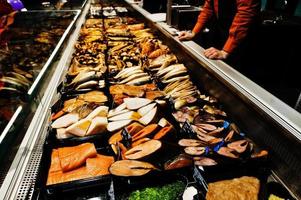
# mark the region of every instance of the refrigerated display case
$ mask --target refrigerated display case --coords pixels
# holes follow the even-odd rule
[[[79,11],[36,11],[32,12],[19,12],[14,15],[12,23],[2,31],[0,37],[1,45],[0,74],[1,78],[0,83],[0,95],[1,123],[0,127],[1,167],[1,183],[9,168],[13,158],[35,112],[37,106],[40,102],[40,98],[44,93],[47,81],[52,75],[59,55],[71,31],[74,27],[74,23],[79,15]]]
[[[247,136],[255,146],[263,147],[269,151],[269,157],[264,162],[246,163],[240,163],[235,169],[237,173],[226,167],[222,168],[201,170],[193,167],[193,171],[185,170],[180,174],[185,176],[170,175],[166,172],[143,177],[133,178],[100,179],[87,179],[67,185],[57,185],[51,188],[45,186],[50,163],[50,154],[52,149],[79,144],[80,141],[62,141],[52,138],[54,134],[49,127],[50,123],[51,113],[57,113],[58,110],[54,110],[57,101],[64,98],[62,87],[70,84],[68,77],[69,67],[74,61],[74,56],[77,56],[75,46],[78,39],[82,37],[81,25],[86,26],[85,20],[89,16],[90,1],[87,5],[72,35],[72,40],[68,45],[62,55],[57,68],[47,88],[17,153],[11,168],[11,173],[7,175],[1,188],[0,197],[4,199],[28,199],[35,198],[46,199],[53,194],[52,198],[63,198],[67,199],[84,198],[103,198],[108,199],[114,197],[126,196],[128,191],[140,189],[146,185],[151,186],[168,184],[165,180],[178,180],[187,183],[187,177],[195,179],[190,183],[199,190],[199,199],[205,198],[207,187],[207,183],[225,178],[232,178],[236,175],[253,175],[259,173],[263,185],[266,191],[264,195],[259,197],[265,199],[270,192],[279,192],[287,198],[300,198],[300,155],[301,133],[301,115],[229,66],[222,62],[209,60],[200,54],[204,49],[192,42],[181,42],[176,39],[159,23],[152,22],[148,17],[148,13],[137,5],[133,4],[127,5],[121,2],[98,1],[105,7],[100,6],[100,15],[96,14],[92,18],[106,18],[108,23],[103,23],[96,19],[94,22],[98,22],[96,28],[105,27],[115,23],[113,19],[119,16],[114,6],[125,7],[129,11],[126,15],[122,12],[121,16],[133,17],[138,22],[142,22],[153,31],[156,35],[170,50],[177,58],[179,63],[183,63],[187,67],[188,73],[192,81],[203,94],[209,98],[204,98],[201,105],[205,102],[209,102],[216,106],[215,98],[222,104],[221,109],[227,113],[227,121],[236,123],[239,128],[239,132],[242,137]],[[126,65],[137,64],[133,54],[130,60],[126,51],[117,58],[107,53],[106,60],[110,72],[114,73],[120,63],[116,62],[120,58],[124,59]],[[88,141],[95,143],[98,152],[106,151],[108,148],[103,148],[102,139],[84,138]],[[114,35],[103,35],[111,40],[126,40],[125,35],[118,34]],[[118,27],[123,27],[125,22],[133,21],[133,18],[121,18],[116,21],[121,22]],[[117,101],[114,96],[108,98],[110,108],[114,108],[113,102]],[[160,89],[161,80],[154,76],[152,80],[156,82]],[[184,133],[188,135],[189,124],[178,129],[184,129]],[[115,46],[116,42],[110,41],[106,44]],[[213,112],[211,107],[205,107],[209,112]],[[167,114],[171,111],[167,108],[163,114]],[[111,15],[104,16],[102,10]],[[167,105],[172,105],[174,101],[170,101]],[[107,6],[111,9],[102,9]],[[113,81],[105,83],[112,84]],[[56,141],[55,145],[50,143]],[[101,51],[107,52],[101,48]]]

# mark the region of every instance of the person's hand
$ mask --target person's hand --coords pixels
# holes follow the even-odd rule
[[[222,50],[219,50],[213,47],[209,48],[204,51],[204,54],[207,58],[212,59],[223,60],[228,58],[229,55],[230,54]]]
[[[179,33],[181,34],[178,35],[178,39],[181,40],[191,40],[195,35],[195,33],[193,32],[187,31],[183,31]]]

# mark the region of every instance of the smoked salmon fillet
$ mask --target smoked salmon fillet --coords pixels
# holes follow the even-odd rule
[[[90,143],[85,143],[80,145],[72,147],[67,147],[59,148],[58,150],[58,154],[61,166],[63,172],[66,172],[77,168],[81,166],[85,163],[86,159],[89,158],[95,157],[97,154],[94,144]]]
[[[65,173],[61,171],[49,173],[49,175],[47,181],[47,185],[57,184],[60,183],[72,181],[82,179],[91,177],[91,176],[87,171],[87,169],[84,165],[84,167],[82,167],[75,169],[71,171],[65,172]]]
[[[49,171],[49,173],[57,172],[61,172],[62,170],[60,163],[60,161],[58,151],[57,149],[53,149],[51,157],[51,163]]]
[[[86,161],[86,167],[89,174],[89,175],[93,176],[97,176],[106,175],[110,174],[109,170],[108,170],[111,165],[114,161],[114,157],[110,156],[100,155],[102,154],[97,154],[97,157],[93,158],[88,158]]]
[[[47,185],[57,184],[60,183],[72,181],[82,179],[106,175],[110,174],[109,169],[109,168],[114,161],[114,158],[111,156],[107,156],[98,154],[97,157],[93,158],[88,158],[86,161],[86,166],[83,166],[79,168],[67,172],[57,171],[50,171],[53,166],[50,167],[49,173],[47,181]],[[57,164],[55,163],[51,162],[53,163],[51,164]]]

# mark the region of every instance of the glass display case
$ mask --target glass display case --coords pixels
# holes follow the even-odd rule
[[[19,12],[15,14],[10,25],[4,29],[0,36],[0,127],[1,169],[1,178],[9,166],[16,150],[25,133],[34,113],[47,84],[47,79],[52,76],[53,69],[66,39],[67,39],[79,14],[79,11],[35,11],[31,12]]]

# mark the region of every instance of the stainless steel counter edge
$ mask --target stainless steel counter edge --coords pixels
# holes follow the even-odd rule
[[[209,68],[219,75],[240,92],[266,113],[288,130],[296,137],[301,141],[301,114],[261,87],[252,81],[230,66],[225,63],[221,61],[211,60],[206,58],[203,54],[204,49],[194,42],[190,41],[185,42],[181,42],[176,39],[176,41],[181,43],[185,46],[190,49],[195,56],[202,61],[207,64],[208,69]]]
[[[174,41],[178,43],[191,53],[192,55],[202,63],[204,63],[206,68],[216,74],[226,82],[233,87],[252,102],[265,113],[271,117],[278,123],[292,134],[301,141],[301,114],[261,87],[224,62],[208,59],[203,55],[204,48],[192,41],[181,42],[170,33],[174,31],[167,30],[165,23],[159,23],[153,22],[157,28],[174,39]],[[151,21],[153,21],[148,16],[151,14],[136,4],[131,3],[127,0],[128,4],[145,17]]]
[[[85,17],[89,9],[89,3],[87,3],[85,9],[81,13],[81,15],[78,20],[73,22],[77,24],[74,31],[67,42],[67,46],[63,53],[48,87],[45,92],[38,107],[30,125],[24,137],[11,166],[7,175],[1,187],[0,192],[0,199],[16,199],[17,192],[22,181],[27,164],[32,153],[37,140],[39,138],[39,134],[47,134],[40,131],[44,128],[45,124],[44,122],[49,115],[49,110],[52,98],[56,92],[56,87],[59,83],[61,79],[61,76],[66,68],[67,68],[66,63],[73,49],[73,44],[77,41],[81,26],[80,25],[85,21]]]

